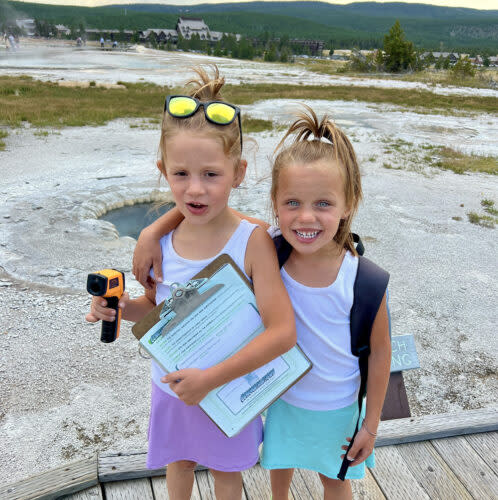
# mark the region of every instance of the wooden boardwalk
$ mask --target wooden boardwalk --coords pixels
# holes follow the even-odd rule
[[[498,408],[489,408],[458,413],[401,419],[382,422],[376,446],[376,468],[367,471],[365,479],[353,482],[354,499],[416,500],[421,499],[461,500],[498,500]],[[163,470],[153,471],[145,469],[145,453],[108,453],[84,460],[28,479],[19,483],[0,487],[0,500],[50,499],[63,497],[72,500],[169,500]],[[268,472],[258,465],[243,473],[244,488],[243,500],[267,500],[271,494]],[[293,500],[321,499],[323,489],[316,473],[296,470],[289,498]],[[198,470],[192,500],[215,500],[213,480],[207,470]]]

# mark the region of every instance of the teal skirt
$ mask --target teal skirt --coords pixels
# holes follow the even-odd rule
[[[345,437],[352,437],[358,416],[358,406],[357,401],[351,405],[340,409],[327,411],[319,411],[309,410],[293,406],[279,399],[267,411],[264,434],[263,450],[261,465],[267,469],[278,469],[299,468],[315,471],[336,480],[342,463],[341,454],[346,453],[340,447],[348,444]],[[348,468],[346,479],[362,479],[365,474],[365,465],[371,468],[375,465],[374,452],[364,462],[356,466]],[[365,405],[363,405],[363,416]]]

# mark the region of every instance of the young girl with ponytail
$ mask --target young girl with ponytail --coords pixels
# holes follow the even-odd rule
[[[292,308],[278,271],[278,264],[271,238],[258,226],[240,218],[228,208],[228,199],[231,189],[237,187],[244,178],[247,163],[242,158],[242,134],[239,108],[222,100],[220,93],[224,80],[215,68],[212,78],[201,68],[197,68],[198,79],[191,81],[185,95],[168,96],[165,103],[161,134],[158,168],[169,184],[176,206],[178,217],[175,230],[160,239],[162,273],[173,282],[185,283],[219,255],[227,253],[252,282],[258,308],[265,327],[264,331],[228,359],[205,369],[188,368],[166,374],[157,363],[152,362],[152,389],[148,441],[147,467],[155,469],[168,465],[166,479],[170,500],[187,500],[191,498],[196,464],[208,467],[213,475],[217,500],[233,500],[242,497],[242,471],[258,462],[260,445],[263,437],[261,417],[254,418],[237,436],[227,438],[197,405],[211,390],[252,371],[294,347],[296,336]],[[157,304],[170,297],[172,289],[166,282],[146,287],[145,295],[131,300],[125,293],[119,303],[125,320],[139,321]],[[115,313],[101,296],[93,298],[87,321],[114,320]],[[239,331],[232,331],[233,337],[239,335]]]
[[[268,229],[278,247],[282,279],[290,297],[294,310],[298,343],[313,363],[313,369],[267,410],[261,465],[270,470],[273,500],[287,500],[294,469],[299,468],[317,471],[324,487],[324,499],[352,499],[350,479],[362,479],[365,474],[365,465],[374,466],[373,448],[390,372],[391,349],[388,316],[385,291],[373,321],[370,337],[370,354],[368,358],[367,401],[360,416],[358,400],[361,379],[358,358],[352,354],[350,320],[359,261],[351,233],[351,224],[362,196],[360,172],[354,149],[345,134],[326,116],[320,121],[312,110],[308,107],[289,128],[278,147],[272,171],[271,201],[278,227]],[[136,275],[150,267],[154,250],[154,233],[169,230],[167,214],[141,236],[139,254],[135,254],[134,271]],[[293,135],[295,140],[285,148],[285,140]],[[282,253],[282,242],[288,251]]]
[[[358,392],[361,384],[358,358],[351,353],[350,315],[354,297],[353,292],[359,260],[351,234],[351,224],[362,196],[360,173],[354,149],[346,135],[325,117],[320,122],[312,109],[308,108],[291,126],[277,148],[278,152],[273,166],[271,196],[274,213],[282,236],[292,249],[281,269],[281,275],[294,307],[298,343],[313,363],[313,369],[269,408],[265,425],[262,466],[271,470],[273,500],[287,500],[294,467],[317,471],[324,487],[324,499],[342,500],[353,498],[349,479],[361,479],[365,473],[365,465],[374,466],[373,449],[390,372],[391,346],[385,293],[375,317],[371,331],[368,370],[366,414],[346,456],[350,465],[344,482],[338,479],[342,461],[341,450],[347,450],[359,418]],[[294,143],[284,148],[284,140],[295,134]]]

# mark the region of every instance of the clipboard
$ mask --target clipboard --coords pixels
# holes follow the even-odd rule
[[[172,290],[172,297],[161,303],[131,329],[143,347],[167,373],[191,366],[206,368],[228,358],[263,331],[264,327],[256,307],[251,284],[229,255],[223,254],[214,260],[183,286],[177,284]],[[228,437],[236,435],[252,420],[269,406],[311,369],[312,364],[297,345],[288,352],[246,375],[214,389],[200,402],[199,406],[223,433]]]
[[[252,290],[252,285],[245,275],[235,263],[231,257],[227,254],[221,254],[198,273],[191,278],[190,280],[207,278],[208,279],[221,267],[226,264],[230,264],[250,289]],[[160,316],[165,300],[159,304],[143,318],[132,327],[132,332],[138,341],[160,320]]]

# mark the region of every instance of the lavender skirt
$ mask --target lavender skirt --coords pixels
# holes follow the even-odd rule
[[[156,469],[180,460],[189,460],[218,471],[240,471],[245,470],[255,465],[259,457],[258,448],[263,438],[263,429],[261,417],[256,418],[237,435],[228,439],[215,425],[198,406],[188,406],[180,400],[163,391],[152,381],[151,406],[150,419],[149,423],[147,465],[148,469]]]

